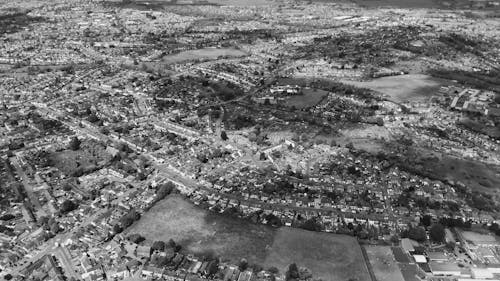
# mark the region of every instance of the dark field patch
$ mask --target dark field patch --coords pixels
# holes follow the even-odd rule
[[[17,12],[10,14],[4,15],[0,15],[0,36],[5,34],[14,33],[33,23],[43,22],[45,19],[41,17],[33,17],[28,15],[24,12]]]
[[[286,98],[285,105],[290,107],[294,107],[298,109],[308,108],[316,105],[324,98],[328,95],[328,92],[323,90],[314,89],[306,88],[302,90],[303,95],[297,95]]]

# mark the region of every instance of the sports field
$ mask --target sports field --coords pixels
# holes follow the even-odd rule
[[[396,281],[405,280],[398,265],[393,254],[390,246],[380,246],[367,245],[365,248],[371,265],[373,269],[374,274],[378,281]]]

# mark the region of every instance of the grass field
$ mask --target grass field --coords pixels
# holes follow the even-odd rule
[[[321,278],[324,280],[347,280],[351,278],[360,281],[371,280],[359,245],[356,239],[350,236],[306,231],[306,230],[287,228],[281,228],[278,231],[271,249],[270,253],[266,259],[265,265],[272,265],[278,267],[281,272],[285,272],[289,264],[296,262],[299,266],[303,266],[308,268],[312,271],[315,278]]]
[[[348,144],[348,143],[352,143],[355,148],[370,152],[375,153],[384,149],[383,141],[392,139],[390,132],[386,128],[375,125],[359,124],[358,123],[357,127],[344,129],[340,131],[342,135],[335,139],[337,144],[344,146]]]
[[[168,55],[162,58],[162,63],[172,64],[179,63],[187,61],[201,60],[206,59],[216,59],[220,57],[240,57],[248,55],[243,51],[231,48],[205,48],[203,49],[185,51],[180,53]]]
[[[369,261],[372,266],[375,275],[378,281],[397,281],[404,280],[404,278],[392,252],[390,246],[375,246],[369,245],[364,247],[368,255]]]
[[[262,6],[269,5],[275,3],[276,3],[276,1],[268,0],[254,0],[250,1],[246,0],[207,0],[207,2],[214,4],[220,5],[241,6]]]
[[[353,85],[358,87],[371,89],[386,95],[392,100],[398,102],[417,101],[429,98],[439,90],[441,83],[437,80],[427,75],[419,74],[411,74],[407,75],[402,75],[378,78],[370,81],[365,81],[361,82],[357,81],[343,81],[344,83]]]
[[[136,233],[140,234],[146,238],[148,243],[152,243],[157,240],[167,241],[171,239],[180,243],[187,252],[201,255],[211,253],[236,263],[242,258],[246,258],[250,263],[257,263],[266,268],[276,265],[283,274],[289,264],[295,262],[300,267],[306,267],[310,269],[314,276],[326,280],[347,280],[354,277],[359,281],[366,281],[370,280],[368,271],[358,243],[355,238],[348,236],[314,232],[290,228],[282,228],[278,229],[252,223],[242,220],[223,216],[203,210],[192,204],[179,195],[172,195],[158,203],[137,222],[125,231],[125,235]]]
[[[411,0],[353,0],[351,1],[363,7],[372,8],[389,7],[393,8],[418,9],[438,9],[469,8],[470,1],[466,0],[456,0],[452,1],[440,0],[417,0],[419,1]],[[495,10],[495,7],[487,9],[490,10]],[[497,2],[499,0],[495,0],[491,2]]]
[[[297,95],[288,97],[285,101],[285,105],[292,107],[293,106],[297,108],[297,109],[301,109],[306,108],[317,105],[324,97],[328,95],[327,91],[316,89],[306,88],[302,90],[303,94],[301,95]]]
[[[217,215],[196,207],[177,194],[159,202],[137,222],[128,229],[126,233],[137,233],[142,235],[151,242],[158,240],[167,241],[171,239],[179,243],[190,252],[203,255],[210,252],[236,262],[245,257],[252,263],[262,263],[273,240],[275,229],[261,225],[254,225],[242,220]]]
[[[437,178],[447,179],[461,182],[475,191],[479,191],[488,193],[497,191],[497,189],[500,185],[500,179],[497,174],[500,174],[500,170],[497,166],[487,165],[480,162],[461,159],[449,156],[441,156],[438,161],[430,162],[425,162],[425,169],[429,171],[431,175]]]
[[[409,8],[436,8],[441,7],[438,5],[438,1],[434,0],[421,0],[417,1],[411,0],[353,0],[353,2],[361,6],[372,8],[373,7],[386,7]]]
[[[471,231],[461,231],[461,235],[462,235],[464,239],[476,245],[478,245],[482,243],[487,243],[496,244],[494,243],[500,244],[500,242],[498,238],[494,235],[490,234],[483,234]]]

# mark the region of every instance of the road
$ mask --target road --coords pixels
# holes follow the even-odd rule
[[[181,172],[167,164],[156,162],[151,154],[147,152],[136,151],[136,153],[141,154],[151,160],[158,171],[159,176],[173,182],[181,187],[185,193],[190,193],[197,190],[201,190],[211,194],[217,194],[224,198],[237,200],[241,204],[246,204],[254,206],[260,206],[267,209],[276,210],[308,211],[312,212],[323,211],[336,213],[342,216],[343,212],[334,208],[319,208],[299,206],[277,203],[268,203],[253,199],[243,199],[239,194],[232,194],[222,193],[216,190],[209,188],[202,184],[200,182],[182,175]],[[116,141],[101,133],[92,128],[87,127],[81,128],[66,121],[66,125],[72,127],[76,127],[80,133],[94,136],[106,142],[116,142]],[[379,214],[369,214],[365,217],[376,219],[383,219],[384,216]],[[72,122],[78,122],[76,119]]]
[[[73,277],[78,281],[81,277],[72,261],[71,256],[68,250],[65,246],[60,246],[56,248],[54,253],[61,265],[64,270],[64,275],[69,278]]]
[[[45,211],[43,209],[39,201],[37,196],[34,194],[33,187],[31,184],[29,179],[25,173],[23,169],[19,163],[17,158],[15,157],[8,158],[16,170],[17,175],[21,178],[22,182],[22,184],[29,198],[32,205],[36,207],[37,211],[37,214],[46,215],[47,215]]]
[[[94,221],[108,211],[107,209],[101,209],[85,219],[80,225],[67,232],[58,234],[54,237],[48,240],[43,248],[29,258],[24,258],[19,261],[17,267],[13,268],[10,272],[5,272],[15,276],[19,274],[31,264],[49,254],[57,253],[56,254],[57,259],[62,258],[61,263],[67,274],[72,274],[68,277],[74,276],[75,267],[73,266],[68,250],[62,252],[58,248],[74,235],[74,234]],[[130,183],[135,187],[130,189],[111,202],[113,204],[118,204],[125,199],[128,195],[141,188],[141,185],[137,185],[136,183]],[[81,279],[79,275],[76,275],[78,281]]]

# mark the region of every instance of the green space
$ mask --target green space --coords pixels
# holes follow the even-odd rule
[[[240,57],[248,55],[243,51],[231,48],[203,48],[205,49],[191,50],[186,51],[175,54],[171,54],[163,57],[162,60],[163,63],[172,64],[184,62],[188,61],[205,60],[211,60],[220,58],[225,57]]]
[[[285,103],[286,106],[293,107],[300,109],[308,108],[316,105],[320,102],[328,95],[327,91],[317,89],[309,88],[304,88],[301,95],[297,95],[291,96],[286,98]]]
[[[414,9],[422,8],[420,9],[441,9],[464,8],[470,8],[471,1],[465,0],[455,0],[451,1],[441,0],[421,0],[417,1],[411,0],[353,0],[351,1],[363,7],[371,8],[388,7],[409,9],[413,8]],[[490,10],[494,10],[496,7],[493,5],[488,5],[487,7],[482,9]],[[498,0],[491,1],[498,3]]]
[[[410,74],[408,75],[391,76],[374,79],[370,81],[343,81],[343,82],[362,88],[367,88],[381,93],[388,96],[391,101],[402,102],[415,101],[427,99],[436,94],[442,84],[437,80],[427,75],[419,74]]]
[[[486,234],[480,233],[473,231],[464,231],[460,230],[460,235],[467,241],[475,245],[484,244],[499,244],[500,246],[500,241],[498,237],[492,234]]]
[[[390,246],[382,246],[368,245],[364,246],[368,256],[369,260],[376,278],[380,281],[397,281],[404,280],[404,278],[392,252]]]
[[[242,258],[246,258],[250,264],[258,264],[266,268],[276,266],[283,274],[291,263],[295,263],[300,267],[305,267],[311,270],[315,278],[321,278],[325,280],[347,280],[354,278],[359,281],[371,280],[359,245],[356,239],[350,236],[307,231],[306,230],[284,227],[279,229],[252,223],[248,221],[207,211],[192,204],[180,195],[171,195],[156,204],[136,222],[125,231],[124,235],[139,234],[146,238],[146,243],[152,244],[155,240],[168,241],[172,239],[182,245],[184,251],[199,255],[214,255],[219,256],[223,259],[238,263]]]
[[[471,87],[480,89],[496,91],[500,91],[500,70],[492,70],[487,72],[481,71],[477,72],[457,70],[436,69],[429,71],[429,74],[435,77],[452,80],[456,80],[461,84]]]
[[[361,281],[368,281],[370,278],[361,250],[360,246],[355,238],[350,236],[316,232],[293,228],[280,228],[277,233],[268,256],[267,256],[265,264],[271,266],[276,266],[281,272],[285,272],[288,265],[294,262],[311,270],[315,278],[320,278],[324,280],[347,280],[351,279]]]
[[[146,213],[142,217],[139,221],[127,229],[126,233],[136,233],[142,235],[151,243],[158,240],[165,241],[172,239],[180,244],[185,249],[190,252],[201,255],[212,253],[221,257],[226,260],[230,260],[237,263],[243,256],[251,263],[262,263],[266,257],[267,249],[271,246],[276,229],[262,225],[252,224],[246,221],[209,212],[197,207],[178,195],[173,195],[157,203]]]

